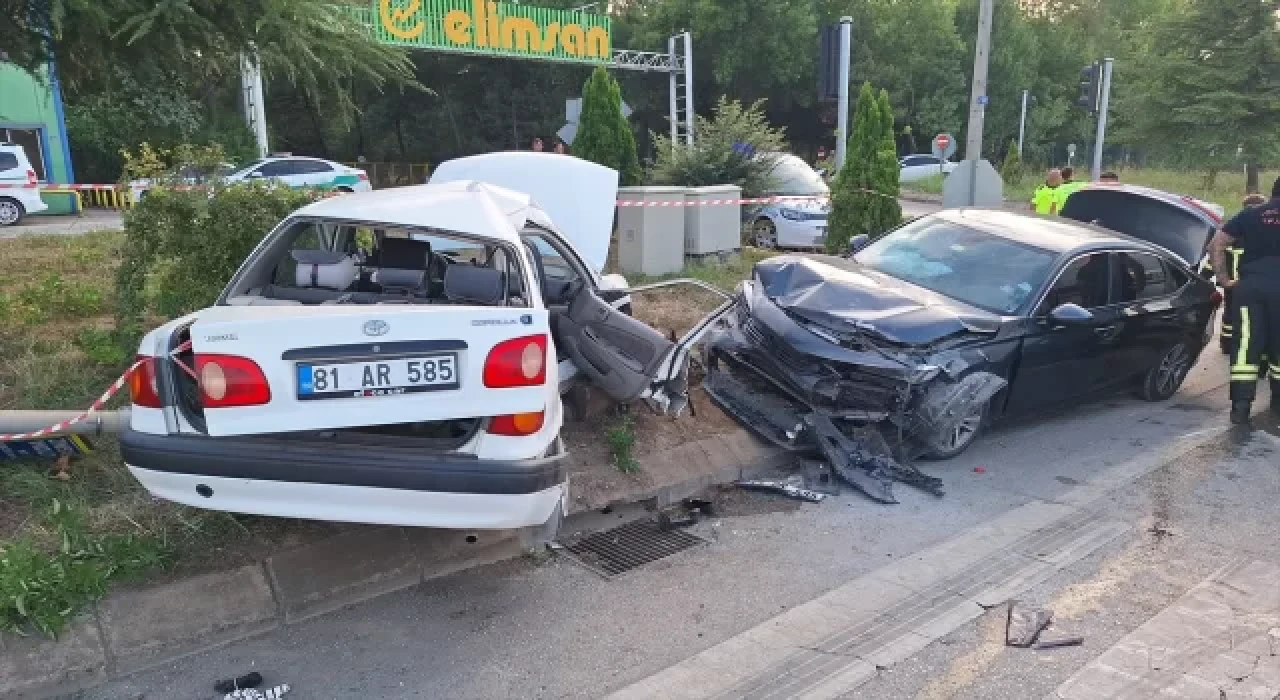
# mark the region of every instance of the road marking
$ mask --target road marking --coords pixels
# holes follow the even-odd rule
[[[1228,431],[1226,427],[1200,430],[1160,451],[1111,467],[1054,502],[1032,501],[940,544],[869,573],[668,668],[610,695],[610,700],[723,700],[742,698],[762,700],[837,698],[875,677],[878,668],[886,668],[909,657],[980,615],[984,609],[1008,600],[1103,547],[1129,529],[1128,524],[1100,517],[1088,507],[1107,494],[1164,466]]]

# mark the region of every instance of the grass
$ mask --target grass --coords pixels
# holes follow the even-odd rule
[[[205,567],[211,560],[251,556],[264,540],[287,536],[295,521],[258,519],[187,508],[152,498],[125,469],[113,438],[93,438],[94,450],[71,465],[67,479],[56,478],[48,460],[0,461],[0,630],[56,635],[67,619],[107,592],[111,585],[144,576]],[[0,409],[84,409],[126,368],[132,353],[121,347],[113,327],[114,271],[119,262],[123,233],[105,230],[78,236],[24,236],[0,241],[0,259],[5,260],[5,273],[0,279]]]
[[[640,465],[634,454],[636,439],[634,420],[629,414],[624,412],[619,414],[618,418],[605,430],[605,436],[615,465],[619,471],[625,474],[634,474],[640,470]]]
[[[1223,206],[1229,217],[1239,210],[1245,193],[1245,180],[1243,172],[1233,171],[1219,172],[1211,183],[1206,172],[1198,171],[1184,171],[1154,168],[1127,168],[1116,171],[1122,182],[1146,186],[1179,194],[1188,195]],[[1008,202],[1029,202],[1035,189],[1042,183],[1042,177],[1036,173],[1005,184],[1004,197]],[[916,182],[903,184],[902,190],[930,194],[941,194],[945,177],[935,176]],[[1259,180],[1264,184],[1270,182],[1272,178],[1264,172]]]

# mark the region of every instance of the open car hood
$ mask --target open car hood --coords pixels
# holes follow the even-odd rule
[[[541,210],[547,213],[562,236],[568,240],[598,274],[602,271],[606,261],[612,230],[617,195],[618,173],[610,168],[570,156],[552,153],[524,152],[498,152],[453,159],[440,164],[429,178],[432,184],[464,180],[475,180],[492,184],[529,195]]]
[[[805,257],[788,255],[771,258],[756,264],[754,273],[765,295],[779,307],[796,317],[839,333],[865,332],[894,343],[910,345],[926,345],[963,333],[995,333],[999,327],[999,319],[991,314],[948,303],[945,298],[908,285],[885,275],[863,270],[853,261],[823,256]]]

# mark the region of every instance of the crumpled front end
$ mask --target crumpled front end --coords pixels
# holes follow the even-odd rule
[[[782,447],[799,452],[820,452],[841,476],[878,502],[895,502],[888,482],[900,481],[940,495],[941,483],[902,462],[923,454],[941,451],[965,419],[1007,385],[1004,379],[988,371],[973,371],[962,361],[938,364],[936,347],[921,348],[898,344],[863,333],[841,333],[790,314],[765,296],[758,282],[748,281],[740,287],[737,311],[723,319],[708,337],[705,348],[707,369],[706,390],[724,409],[761,436]]]

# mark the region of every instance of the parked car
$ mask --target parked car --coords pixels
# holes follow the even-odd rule
[[[774,184],[763,196],[795,198],[746,209],[743,213],[751,225],[750,242],[758,248],[819,249],[825,246],[830,190],[820,173],[797,156],[790,154],[768,154],[777,160],[771,175]]]
[[[865,246],[850,257],[785,255],[760,262],[738,291],[739,307],[707,338],[707,389],[722,406],[760,434],[786,448],[823,454],[835,465],[842,459],[831,447],[869,429],[897,455],[950,458],[966,450],[989,422],[1081,400],[1104,390],[1131,385],[1146,400],[1166,400],[1176,392],[1210,338],[1209,323],[1222,298],[1214,286],[1191,270],[1210,234],[1208,226],[1161,230],[1158,243],[1067,220],[984,210],[947,210],[912,221]],[[855,452],[853,461],[868,467],[875,479],[890,479],[894,468],[890,461]],[[890,500],[884,484],[861,487],[879,500]]]
[[[899,182],[912,182],[927,179],[934,176],[949,174],[954,171],[958,164],[952,161],[943,161],[930,154],[907,155],[899,160],[900,168]]]
[[[8,185],[0,188],[0,226],[10,226],[18,224],[27,214],[45,211],[48,207],[41,198],[41,190],[37,176],[21,145],[0,141],[0,185]]]
[[[160,182],[170,185],[185,186],[197,186],[223,180],[237,172],[236,166],[230,163],[223,163],[211,172],[206,172],[203,168],[193,165],[184,165],[177,168],[157,179],[147,178],[134,179],[129,182],[130,192],[134,202],[140,201],[146,194],[149,188]]]
[[[372,191],[367,172],[331,161],[316,158],[293,156],[273,156],[255,162],[224,177],[227,183],[265,180],[278,182],[291,187],[311,187],[346,193]]]
[[[299,209],[266,235],[212,306],[148,332],[140,344],[141,370],[131,377],[132,421],[120,439],[123,458],[133,474],[156,496],[197,507],[244,513],[382,524],[475,529],[538,527],[554,532],[567,496],[561,396],[577,382],[590,381],[615,400],[645,399],[659,407],[679,407],[687,389],[687,355],[695,336],[675,342],[618,310],[628,302],[625,278],[601,274],[611,237],[618,173],[568,155],[502,152],[442,163],[428,184],[325,199]],[[474,180],[485,173],[519,190]]]

